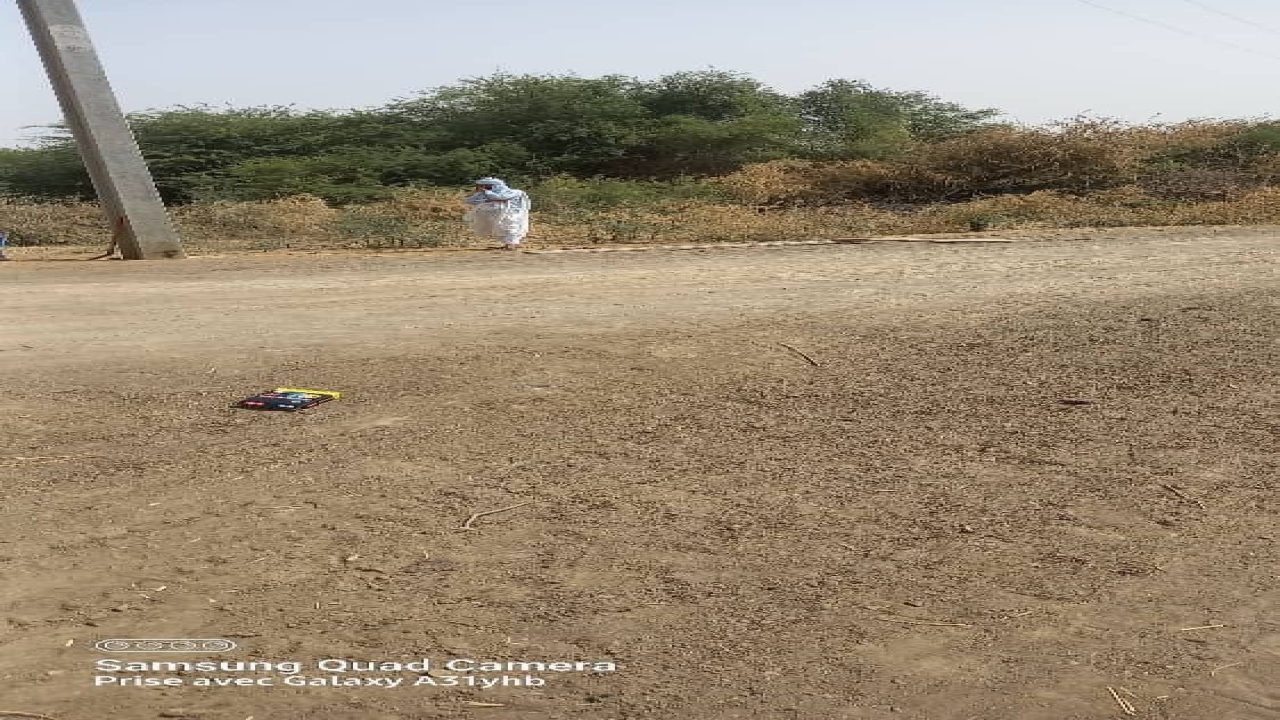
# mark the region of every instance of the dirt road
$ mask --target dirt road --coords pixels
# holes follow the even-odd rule
[[[416,720],[431,718],[1072,720],[1116,717],[1255,720],[1280,717],[1276,470],[1279,268],[1275,231],[1098,232],[1079,239],[976,246],[905,244],[583,255],[414,254],[208,257],[169,263],[18,262],[0,265],[0,345],[3,508],[0,533],[0,709],[69,719]],[[229,410],[231,400],[275,385],[344,390],[343,400],[299,415]],[[240,646],[223,654],[105,653],[92,646],[109,638],[227,638]],[[272,662],[272,672],[103,669],[102,660]],[[450,659],[589,664],[458,674]],[[321,661],[404,662],[432,659],[431,675],[388,667],[367,670]]]

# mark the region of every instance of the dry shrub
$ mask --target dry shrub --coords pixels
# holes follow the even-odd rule
[[[1259,123],[1244,121],[1192,121],[1184,123],[1143,127],[1132,131],[1146,149],[1145,165],[1139,183],[1147,192],[1160,198],[1199,201],[1218,201],[1238,199],[1274,181],[1277,177],[1276,152],[1250,146],[1248,135]]]
[[[665,243],[697,243],[805,240],[889,234],[909,229],[911,216],[862,205],[820,208],[782,208],[769,210],[733,205],[700,204],[687,206],[678,215],[666,217],[668,230],[653,239]]]
[[[247,202],[217,202],[184,206],[177,209],[176,214],[182,234],[198,248],[215,249],[253,248],[258,249],[319,247],[382,248],[431,247],[464,243],[467,234],[461,218],[463,213],[454,192],[406,189],[397,191],[387,200],[368,204],[334,208],[318,197],[302,195],[267,201]]]
[[[1188,203],[1177,204],[1170,208],[1167,223],[1171,225],[1257,225],[1280,224],[1280,188],[1269,187],[1254,191],[1235,200],[1216,202]]]
[[[459,201],[459,195],[455,190],[438,189],[406,188],[394,190],[390,199],[364,206],[374,211],[416,222],[460,221],[466,210]]]
[[[184,237],[195,245],[213,248],[241,247],[245,244],[262,249],[292,246],[296,243],[331,237],[331,228],[342,212],[329,206],[322,198],[301,195],[266,201],[244,202],[223,201],[182,206],[174,210],[175,223]]]
[[[1249,169],[1257,178],[1263,182],[1270,184],[1277,183],[1280,179],[1280,153],[1271,153],[1255,158]]]
[[[1128,129],[1129,140],[1145,152],[1147,161],[1158,168],[1164,163],[1189,164],[1217,163],[1240,159],[1241,146],[1240,139],[1259,123],[1253,121],[1237,120],[1195,120],[1178,123],[1137,126]]]
[[[806,204],[817,205],[845,204],[861,202],[865,199],[882,199],[894,202],[926,202],[950,194],[954,183],[954,178],[921,164],[862,160],[834,164],[814,169],[812,195]]]
[[[820,233],[822,229],[822,220],[820,211],[799,212],[792,210],[762,213],[750,207],[718,205],[706,205],[689,207],[680,217],[679,231],[673,234],[673,240],[680,243],[769,241],[780,240],[806,239]]]
[[[1228,201],[1238,199],[1270,183],[1271,179],[1266,176],[1261,168],[1239,169],[1235,168],[1185,167],[1148,174],[1139,182],[1145,191],[1157,197],[1174,200],[1199,201]]]
[[[998,127],[930,145],[918,145],[896,159],[818,162],[787,160],[750,166],[716,181],[737,201],[760,205],[800,205],[817,206],[856,201],[903,203],[933,202],[1004,193],[1025,193],[1048,189],[1084,192],[1131,183],[1139,176],[1152,139],[1146,129],[1136,130],[1111,121],[1080,120],[1048,128]]]
[[[1200,121],[1166,125],[1132,126],[1111,120],[1080,119],[1047,127],[997,127],[933,144],[918,144],[892,160],[822,162],[787,160],[749,166],[714,182],[736,202],[766,206],[823,206],[850,202],[911,203],[951,202],[993,195],[1024,194],[1048,190],[1085,194],[1136,184],[1158,198],[1195,200],[1232,200],[1280,178],[1280,161],[1266,143],[1280,142],[1280,127],[1271,136],[1259,131],[1270,126],[1243,121]]]
[[[110,241],[111,236],[109,224],[97,204],[71,201],[63,202],[40,202],[21,199],[0,197],[0,230],[8,234],[11,242],[17,245],[89,245],[105,247]]]
[[[826,206],[872,199],[881,199],[907,202],[932,200],[946,193],[950,182],[948,177],[920,165],[902,162],[861,160],[856,161],[822,162],[786,160],[748,166],[737,172],[711,181],[738,202],[759,206]]]
[[[705,203],[668,204],[654,209],[618,208],[586,213],[545,213],[535,218],[533,238],[539,241],[570,245],[587,244],[685,244],[816,239],[881,234],[903,230],[907,216],[862,205],[827,208],[782,208],[767,210],[755,207]]]
[[[1137,178],[1148,152],[1133,129],[1115,122],[1102,120],[1079,120],[1047,128],[997,128],[956,138],[945,142],[921,147],[907,162],[921,165],[948,178],[947,197],[969,197],[988,194],[1033,192],[1047,189],[1083,192],[1131,183]]]
[[[808,178],[823,164],[799,160],[779,160],[771,162],[749,165],[734,173],[707,181],[719,187],[732,199],[743,204],[759,206],[797,203],[803,200],[814,185]]]
[[[1002,196],[956,204],[935,206],[915,214],[911,227],[914,233],[1042,228],[1207,225],[1257,225],[1280,224],[1280,188],[1259,189],[1232,200],[1213,202],[1180,202],[1154,197],[1140,187],[1127,186],[1084,196],[1047,191],[1018,196]]]
[[[681,237],[685,225],[680,219],[680,208],[671,206],[656,206],[651,208],[614,208],[590,211],[535,212],[532,225],[531,239],[564,244],[618,244],[666,242]]]
[[[1057,191],[1043,191],[1022,195],[997,196],[961,203],[935,206],[916,213],[912,226],[914,232],[941,232],[945,233],[1023,228],[1106,227],[1158,224],[1168,208],[1136,187],[1128,186],[1085,196],[1068,194]]]
[[[331,230],[344,240],[345,247],[382,248],[416,248],[464,245],[472,238],[459,217],[433,220],[425,220],[411,216],[401,216],[383,207],[356,206],[345,209]]]

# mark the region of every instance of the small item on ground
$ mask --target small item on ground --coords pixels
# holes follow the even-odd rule
[[[308,409],[342,397],[339,392],[321,390],[286,388],[277,388],[272,391],[261,393],[239,401],[236,406],[244,409],[294,411]]]

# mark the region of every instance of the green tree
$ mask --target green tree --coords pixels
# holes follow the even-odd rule
[[[67,198],[92,199],[95,195],[93,186],[76,149],[73,144],[68,142],[45,142],[40,147],[17,149],[0,149],[0,193],[37,198]]]
[[[339,113],[315,111],[299,112],[287,107],[264,107],[220,109],[200,105],[132,115],[129,120],[166,200],[178,202],[188,201],[206,194],[213,188],[223,186],[231,168],[256,159],[302,158],[333,151],[349,144],[362,145],[366,139],[343,133],[344,119]]]
[[[477,148],[499,144],[522,147],[527,157],[524,167],[510,169],[542,175],[561,173],[593,176],[626,156],[645,141],[652,114],[633,97],[634,80],[616,75],[591,79],[572,76],[497,75],[470,79],[456,85],[425,92],[421,97],[393,104],[388,110],[402,120],[427,127],[438,133],[437,148],[444,151]]]
[[[784,158],[794,154],[802,125],[789,99],[754,79],[737,73],[710,70],[670,74],[650,82],[636,82],[632,94],[653,116],[646,141],[608,173],[615,176],[670,179],[682,176],[708,176],[732,172],[750,163]]]
[[[634,82],[631,94],[655,117],[681,116],[697,118],[713,122],[725,122],[763,115],[793,115],[787,98],[749,76],[726,71],[709,70],[669,74],[649,82]]]
[[[968,133],[985,126],[1000,114],[992,109],[971,110],[918,92],[897,92],[875,88],[860,80],[831,80],[800,95],[795,102],[805,125],[805,153],[813,157],[836,159],[872,158],[895,154],[916,142],[937,142]]]
[[[719,122],[683,115],[666,116],[656,121],[647,143],[634,150],[631,157],[607,174],[617,177],[631,177],[651,179],[672,179],[685,176],[700,177],[727,174],[751,163],[780,159],[791,156],[795,149],[799,123],[795,118],[777,114],[764,114]]]
[[[355,111],[304,111],[282,106],[239,108],[183,107],[133,114],[130,121],[164,198],[172,203],[214,199],[262,199],[303,192],[343,204],[382,198],[394,187],[421,185],[465,185],[479,175],[501,175],[523,183],[556,176],[664,181],[729,173],[751,163],[797,157],[828,159],[883,157],[919,142],[936,142],[961,135],[990,121],[994,111],[968,109],[922,94],[879,90],[859,81],[835,80],[795,97],[786,96],[743,74],[713,70],[673,73],[650,81],[620,76],[586,78],[570,75],[498,75],[469,79],[378,108]],[[0,151],[0,192],[41,197],[93,197],[92,187],[66,130],[54,127],[36,148]],[[1253,144],[1270,143],[1263,133]]]

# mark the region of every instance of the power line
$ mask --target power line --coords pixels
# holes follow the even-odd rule
[[[1280,55],[1276,55],[1249,47],[1240,45],[1211,36],[1189,30],[1158,20],[1139,15],[1098,3],[1094,0],[1077,0],[1077,2],[1140,22],[1208,42],[1232,49],[1257,55],[1274,60],[1280,60]]]
[[[1280,30],[1268,26],[1249,19],[1231,12],[1217,8],[1199,0],[1183,0],[1187,3],[1212,13],[1256,28],[1275,35],[1280,35]]]

